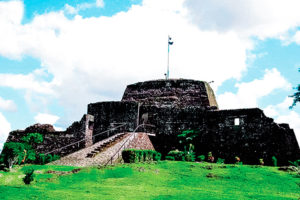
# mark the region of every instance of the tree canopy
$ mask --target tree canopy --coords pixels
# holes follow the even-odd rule
[[[294,106],[296,106],[297,103],[300,102],[300,85],[299,83],[297,87],[295,87],[296,91],[293,95],[289,96],[293,98],[293,103],[290,107],[291,110]],[[298,70],[300,73],[300,68]]]

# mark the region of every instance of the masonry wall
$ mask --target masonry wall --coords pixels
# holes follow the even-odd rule
[[[81,140],[85,138],[85,126],[86,120],[84,115],[80,122],[75,122],[65,131],[55,131],[52,125],[45,124],[41,125],[42,124],[36,124],[27,128],[24,130],[18,130],[10,132],[6,142],[22,142],[21,138],[29,133],[39,133],[43,135],[43,142],[37,145],[36,149],[35,149],[37,153],[47,153],[57,149],[58,150],[52,153],[62,156],[72,153],[85,147],[85,141],[80,142],[79,144],[75,144],[70,146],[66,148],[60,149],[60,148],[73,143]]]
[[[278,165],[283,165],[288,164],[288,161],[296,160],[300,158],[300,150],[293,130],[287,125],[276,124],[272,119],[265,116],[262,110],[258,109],[238,109],[236,110],[225,110],[221,111],[207,112],[205,118],[207,119],[205,128],[199,142],[200,146],[198,147],[200,151],[204,152],[204,150],[210,149],[215,152],[215,154],[226,159],[230,162],[234,162],[234,155],[239,156],[244,163],[255,164],[259,164],[259,158],[263,158],[266,165],[272,165],[272,156],[275,156],[278,160]],[[234,119],[239,119],[239,125],[234,124]]]
[[[92,103],[88,105],[88,114],[93,115],[94,117],[94,128],[93,135],[99,135],[94,138],[94,143],[110,136],[115,133],[127,131],[133,131],[136,126],[137,122],[138,108],[138,102],[100,102],[98,103]],[[118,126],[118,125],[125,123],[128,124],[124,127],[120,128],[113,132],[108,132],[101,134],[103,132]]]
[[[172,149],[179,148],[178,140],[176,135],[180,134],[184,130],[199,130],[200,133],[195,146],[197,152],[206,155],[210,150],[217,157],[225,158],[226,161],[232,163],[235,156],[239,156],[244,163],[249,164],[259,164],[259,158],[263,158],[267,166],[272,164],[272,156],[277,157],[279,166],[287,164],[289,160],[295,160],[300,158],[300,152],[298,144],[293,131],[287,124],[277,124],[270,118],[266,117],[261,109],[245,109],[214,111],[203,111],[201,108],[193,107],[182,109],[167,108],[157,109],[154,107],[143,107],[141,110],[148,113],[148,123],[155,125],[155,129],[151,131],[156,133],[156,137],[150,137],[154,145],[155,149],[165,154]],[[234,124],[235,119],[238,119],[239,125]]]
[[[164,107],[168,106],[180,108],[190,106],[200,106],[206,109],[216,109],[218,108],[213,91],[210,87],[208,83],[201,81],[182,79],[170,79],[166,80],[160,80],[141,82],[130,85],[128,85],[125,91],[123,96],[122,101],[134,101],[143,103],[143,105],[152,105],[158,107]]]

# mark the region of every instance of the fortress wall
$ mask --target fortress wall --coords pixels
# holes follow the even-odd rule
[[[199,108],[194,107],[183,109],[166,108],[158,109],[147,107],[143,107],[142,112],[148,112],[148,123],[156,125],[155,129],[156,137],[150,137],[156,149],[165,154],[172,149],[179,148],[176,137],[179,134],[184,130],[193,129],[201,131],[196,143],[196,151],[206,155],[211,150],[216,157],[224,158],[229,162],[234,162],[234,157],[238,155],[245,164],[259,164],[258,159],[262,157],[267,165],[272,165],[272,155],[278,159],[278,164],[282,165],[287,164],[289,160],[294,160],[299,159],[300,155],[299,146],[295,137],[293,130],[286,125],[282,125],[274,123],[273,119],[266,117],[259,108],[251,109],[224,110],[218,111],[204,111]],[[235,119],[238,119],[239,124],[235,125]]]
[[[138,102],[101,102],[99,103],[92,103],[88,105],[88,114],[93,115],[94,117],[94,135],[102,132],[117,126],[126,122],[127,126],[115,131],[123,132],[121,131],[133,131],[136,126],[137,121],[138,109]],[[110,136],[109,134],[105,133],[105,134],[98,136],[94,137],[94,143]]]
[[[208,83],[201,81],[190,80],[182,79],[171,79],[167,80],[161,80],[141,82],[127,86],[123,96],[122,101],[134,101],[143,102],[144,105],[154,105],[158,107],[163,107],[167,106],[178,107],[196,106],[200,106],[206,109],[212,107],[217,107],[215,98],[211,89],[209,92],[209,94],[206,86]],[[210,100],[209,100],[208,96],[210,96]],[[212,102],[212,104],[209,103]]]
[[[234,155],[239,156],[244,163],[255,164],[259,164],[258,159],[262,157],[267,165],[272,165],[272,156],[275,156],[278,160],[278,165],[288,164],[288,160],[297,160],[300,156],[299,146],[295,137],[294,131],[287,126],[283,126],[274,122],[272,119],[265,116],[262,110],[257,108],[255,109],[244,109],[216,111],[212,112],[208,111],[206,117],[206,129],[203,133],[199,142],[201,145],[199,151],[202,152],[206,149],[210,149],[217,155],[226,159],[230,162],[234,162]],[[234,121],[238,118],[239,124],[236,126]]]
[[[29,133],[39,133],[43,135],[43,142],[37,145],[36,150],[37,153],[46,153],[57,149],[59,150],[53,153],[61,156],[69,154],[74,152],[85,147],[85,141],[83,141],[78,144],[73,145],[63,149],[58,149],[72,143],[79,141],[85,138],[85,126],[86,120],[84,115],[80,122],[75,122],[65,131],[55,131],[52,125],[42,124],[36,124],[25,129],[26,130],[21,130],[13,131],[10,133],[6,142],[22,142],[21,138]]]

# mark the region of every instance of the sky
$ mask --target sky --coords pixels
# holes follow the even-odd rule
[[[295,92],[294,88],[300,83],[300,14],[300,0],[246,0],[242,1],[228,0],[60,0],[15,0],[13,1],[0,1],[0,149],[5,141],[9,132],[18,129],[23,129],[35,123],[48,123],[54,125],[56,130],[63,130],[82,117],[86,112],[88,103],[103,101],[119,101],[127,85],[141,81],[164,78],[167,65],[167,42],[169,34],[174,42],[170,49],[170,78],[184,78],[207,81],[215,81],[211,85],[215,92],[220,109],[261,108],[268,117],[274,118],[276,123],[289,123],[300,142],[300,106],[296,105],[293,109],[288,109],[293,100],[289,96]]]

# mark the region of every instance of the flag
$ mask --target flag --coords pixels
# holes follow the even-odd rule
[[[169,45],[173,45],[173,42],[171,37],[169,35],[168,39],[168,43]]]

